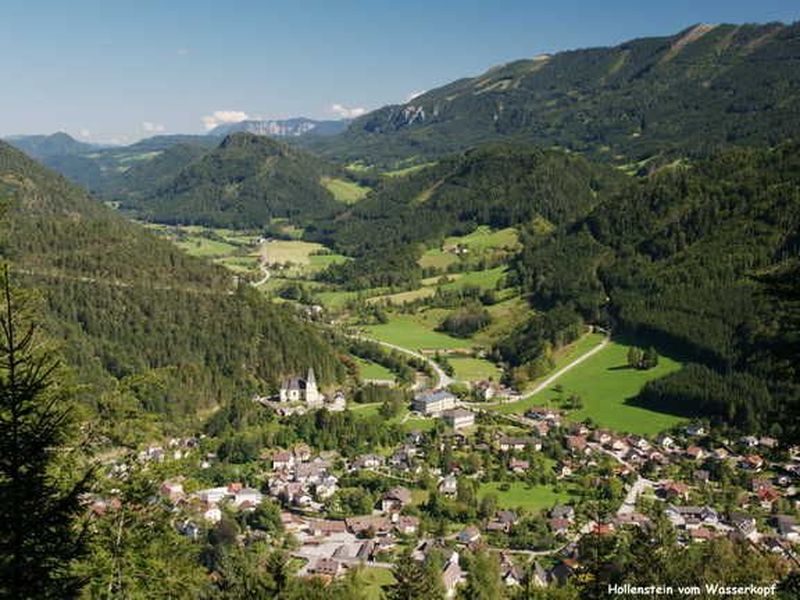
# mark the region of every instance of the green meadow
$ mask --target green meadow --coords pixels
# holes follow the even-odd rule
[[[331,192],[336,200],[346,204],[353,204],[364,198],[369,193],[370,188],[362,186],[355,182],[339,178],[323,177],[321,181],[322,185]]]
[[[470,348],[470,341],[458,339],[442,333],[434,331],[426,327],[412,316],[400,314],[391,314],[387,324],[372,325],[364,327],[367,334],[372,338],[401,346],[405,348],[416,350],[422,349],[439,350]]]
[[[560,406],[560,398],[566,398],[573,394],[580,395],[584,408],[568,413],[569,420],[580,421],[590,417],[597,425],[619,431],[640,434],[655,434],[680,422],[680,417],[643,408],[629,403],[648,381],[662,377],[681,368],[681,363],[666,356],[660,356],[658,366],[649,370],[638,370],[627,367],[627,353],[630,346],[620,341],[614,340],[597,353],[564,374],[552,386],[529,398],[514,403],[497,406],[497,410],[506,413],[521,413],[533,406]],[[558,384],[564,389],[561,396],[556,389]],[[564,358],[560,360],[564,365],[570,359]]]
[[[456,380],[473,382],[491,379],[498,381],[502,374],[499,368],[492,363],[486,360],[478,358],[453,356],[448,358],[449,363],[453,366]]]
[[[530,485],[525,482],[516,481],[511,483],[491,482],[481,484],[478,493],[479,499],[489,494],[495,494],[498,499],[498,507],[506,509],[515,509],[520,508],[532,513],[551,508],[554,505],[568,501],[571,497],[568,491],[556,492],[551,486],[543,485]],[[509,486],[507,490],[499,489],[507,485]]]

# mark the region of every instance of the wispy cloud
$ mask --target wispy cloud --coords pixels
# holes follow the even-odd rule
[[[186,56],[190,54],[190,49],[183,47],[185,48],[179,48],[177,51],[177,55],[180,56]]]
[[[219,110],[221,111],[215,111],[210,115],[203,116],[202,121],[206,130],[211,130],[222,124],[231,123],[237,123],[248,119],[249,117],[247,113],[243,111]]]
[[[422,91],[413,91],[408,94],[404,101],[404,103],[406,103],[410,102],[416,98],[426,93],[427,89]]]
[[[146,133],[161,133],[165,131],[165,125],[148,121],[142,121],[141,126],[142,130]]]
[[[339,103],[335,103],[330,107],[329,112],[341,118],[355,118],[364,114],[368,111],[362,107],[355,107],[349,108]]]
[[[79,129],[78,136],[81,138],[87,139],[91,138],[91,131],[86,128]]]

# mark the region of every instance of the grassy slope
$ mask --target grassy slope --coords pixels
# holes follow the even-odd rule
[[[680,368],[680,363],[667,357],[661,356],[657,367],[647,371],[634,370],[627,367],[627,354],[629,346],[618,341],[611,341],[607,347],[566,373],[550,388],[528,399],[498,407],[499,411],[507,413],[520,413],[532,406],[549,405],[558,406],[558,394],[553,387],[559,383],[563,388],[565,398],[574,393],[583,399],[584,408],[570,413],[569,418],[573,420],[582,420],[589,417],[601,426],[618,431],[642,434],[653,434],[670,427],[681,421],[680,417],[656,412],[631,405],[627,401],[635,396],[647,381],[661,377]],[[560,362],[569,362],[568,358]]]
[[[468,348],[472,345],[469,340],[461,340],[448,335],[430,330],[413,317],[406,315],[391,315],[388,323],[384,324],[367,326],[366,331],[371,337],[411,349],[447,349]]]
[[[360,374],[363,380],[364,379],[394,380],[394,374],[382,365],[356,357],[356,362],[358,365]]]
[[[322,185],[332,193],[335,199],[346,204],[352,204],[357,202],[364,198],[370,190],[368,187],[362,186],[357,183],[343,179],[327,177],[323,177],[321,180]]]

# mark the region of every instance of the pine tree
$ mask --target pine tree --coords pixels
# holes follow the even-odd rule
[[[628,351],[627,356],[627,362],[629,367],[637,369],[641,367],[643,355],[641,350],[635,346],[631,346]]]
[[[653,346],[649,346],[644,353],[642,360],[642,364],[643,368],[648,369],[654,368],[658,363],[659,357],[657,352]]]
[[[85,552],[85,528],[78,525],[81,512],[80,496],[88,489],[89,473],[70,461],[80,462],[66,449],[71,440],[74,423],[69,396],[58,386],[59,363],[52,352],[46,349],[31,316],[30,303],[26,297],[12,292],[6,271],[0,289],[2,304],[0,319],[0,596],[11,598],[67,598],[77,596],[83,581],[72,572],[73,563]],[[75,472],[84,474],[77,477],[72,476]]]
[[[425,572],[424,566],[412,557],[411,549],[407,547],[397,558],[392,571],[396,582],[387,589],[387,600],[427,600],[431,599],[428,579]]]
[[[465,600],[499,600],[506,597],[506,590],[501,580],[500,567],[497,557],[483,549],[476,552],[470,564],[465,587],[460,592],[459,597]]]

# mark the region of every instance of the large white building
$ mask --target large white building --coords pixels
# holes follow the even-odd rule
[[[456,397],[452,394],[444,390],[430,391],[416,395],[413,401],[413,409],[425,415],[437,416],[446,411],[455,408],[456,402]]]
[[[465,409],[456,408],[456,409],[447,410],[442,413],[442,416],[446,423],[456,430],[473,426],[475,422],[475,414]]]

